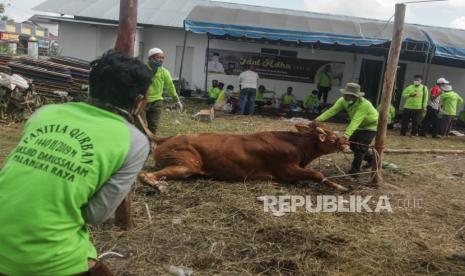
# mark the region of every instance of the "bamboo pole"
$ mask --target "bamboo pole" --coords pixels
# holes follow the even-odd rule
[[[120,4],[119,25],[118,34],[115,46],[115,51],[120,52],[133,58],[137,23],[137,12],[138,0],[120,0]],[[131,204],[131,191],[122,202],[115,212],[115,223],[125,230],[127,230],[132,227]]]
[[[465,154],[465,150],[458,150],[438,149],[387,149],[383,151],[385,152],[383,153],[398,154],[418,154],[422,153],[429,154]]]
[[[397,69],[401,49],[406,6],[405,4],[396,4],[395,9],[395,16],[393,32],[393,37],[391,42],[383,84],[383,91],[381,99],[381,109],[379,117],[376,139],[375,140],[375,150],[379,153],[380,159],[373,166],[373,170],[381,172],[381,173],[375,175],[371,183],[377,186],[382,182],[382,155],[385,143],[385,139],[387,130],[387,123],[388,111],[390,106]]]

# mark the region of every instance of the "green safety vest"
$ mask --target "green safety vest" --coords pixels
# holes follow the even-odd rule
[[[217,97],[215,103],[221,103],[226,101],[226,97],[224,91],[222,90],[220,90],[220,92]]]
[[[345,136],[349,137],[357,130],[367,130],[376,131],[378,122],[378,112],[373,106],[370,101],[362,97],[358,98],[353,104],[349,105],[342,96],[336,102],[333,106],[322,114],[317,118],[315,120],[323,122],[327,120],[335,115],[342,110],[346,110],[351,120],[350,124],[346,129],[344,133]]]
[[[163,100],[163,91],[166,90],[171,97],[176,98],[178,97],[176,91],[170,72],[164,67],[159,67],[156,72],[152,78],[152,83],[149,88],[149,94],[148,92],[147,102],[150,103],[157,101]]]
[[[441,114],[448,115],[456,116],[457,112],[457,106],[461,105],[463,103],[463,99],[461,98],[459,94],[453,91],[449,91],[451,92],[446,92],[441,94],[442,107]]]
[[[222,90],[220,88],[216,87],[213,87],[209,89],[208,92],[209,97],[213,99],[217,99],[217,98],[221,92]]]
[[[332,78],[330,74],[323,71],[322,70],[319,74],[318,81],[318,85],[321,87],[331,87],[332,83]]]
[[[262,102],[264,101],[263,97],[263,93],[259,91],[261,90],[257,89],[256,92],[256,99],[254,99],[258,102]]]
[[[314,107],[316,107],[320,105],[320,101],[317,96],[311,95],[307,95],[304,100],[303,105],[305,108]]]
[[[396,112],[395,107],[391,104],[388,111],[388,116],[387,120],[388,124],[391,124],[393,120],[395,117]],[[378,113],[381,109],[381,105],[379,105],[377,109],[378,111]]]
[[[283,96],[283,98],[282,102],[284,105],[288,105],[292,104],[294,100],[293,96],[287,95],[287,94]]]
[[[74,275],[88,270],[88,258],[97,259],[96,249],[90,241],[88,232],[81,210],[101,187],[122,166],[130,147],[130,131],[123,117],[85,103],[68,103],[47,106],[36,112],[25,124],[23,135],[18,145],[9,155],[3,168],[0,172],[0,205],[2,209],[0,213],[0,274],[15,275]]]
[[[427,87],[421,84],[417,86],[413,85],[410,85],[404,89],[402,93],[402,97],[406,98],[404,106],[404,108],[409,109],[417,110],[422,109],[426,109],[429,96],[429,91]],[[412,97],[409,95],[416,93],[416,96]]]

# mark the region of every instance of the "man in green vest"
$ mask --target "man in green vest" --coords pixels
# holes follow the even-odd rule
[[[263,107],[265,104],[263,96],[263,94],[266,90],[265,86],[264,85],[260,85],[257,90],[256,92],[256,96],[255,103],[256,107]]]
[[[332,85],[331,65],[326,65],[322,71],[318,74],[317,81],[318,94],[318,98],[321,102],[322,95],[323,97],[323,103],[326,104],[327,102],[328,94],[331,89]]]
[[[453,120],[457,114],[457,107],[462,104],[463,104],[463,100],[458,93],[454,92],[451,85],[446,85],[444,89],[444,93],[440,94],[441,106],[441,120],[440,125],[441,135],[448,136],[451,129]]]
[[[208,104],[214,104],[220,93],[222,89],[219,88],[219,85],[218,80],[213,80],[212,83],[212,87],[208,90],[208,94],[209,98],[207,101]]]
[[[297,101],[294,95],[293,94],[293,87],[288,87],[287,90],[286,94],[283,94],[281,100],[281,108],[284,109],[290,109],[297,104]]]
[[[8,156],[0,174],[0,245],[0,275],[111,275],[107,268],[97,260],[97,252],[90,239],[86,224],[99,224],[110,217],[128,193],[149,152],[148,139],[132,124],[135,113],[142,107],[151,81],[151,72],[142,61],[111,51],[91,63],[89,92],[91,97],[88,103],[82,102],[48,105],[36,111],[24,126],[24,131],[19,143]]]
[[[351,120],[349,125],[344,132],[344,137],[348,138],[350,143],[350,147],[354,154],[354,159],[351,166],[350,173],[352,174],[360,172],[362,161],[364,160],[371,164],[374,160],[369,150],[369,146],[376,135],[378,120],[378,112],[371,103],[371,102],[364,98],[364,93],[360,91],[360,85],[355,83],[347,83],[344,89],[340,89],[343,96],[337,100],[335,104],[314,120],[323,122],[334,116],[342,110],[345,110],[348,114]]]
[[[402,97],[405,98],[400,134],[401,136],[405,136],[407,132],[410,120],[412,123],[410,136],[417,136],[419,132],[419,126],[421,122],[422,118],[422,112],[426,112],[429,95],[428,97],[429,92],[427,87],[422,84],[422,75],[415,75],[414,78],[413,84],[405,88],[402,93]]]
[[[179,110],[182,112],[183,106],[178,96],[170,73],[163,65],[165,58],[164,52],[158,48],[151,48],[148,53],[148,65],[153,74],[152,81],[147,99],[147,104],[145,112],[148,128],[155,134],[157,131],[163,107],[163,92],[167,91],[168,95],[177,100],[177,105]]]
[[[311,94],[306,96],[304,99],[303,104],[304,109],[308,110],[311,113],[319,113],[320,101],[318,98],[318,92],[317,90],[313,90]]]
[[[396,112],[395,107],[391,104],[388,111],[388,115],[387,119],[388,127],[386,128],[390,129],[393,129],[393,124]],[[377,109],[379,113],[381,110],[381,104],[380,104]]]

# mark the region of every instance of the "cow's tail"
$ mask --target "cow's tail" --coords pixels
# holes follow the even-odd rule
[[[150,131],[150,130],[143,119],[140,114],[137,114],[136,117],[139,123],[143,129],[149,139],[150,140],[154,143],[157,144],[157,139],[155,134]]]
[[[161,144],[171,137],[159,138],[152,132],[150,130],[147,125],[139,113],[137,116],[137,119],[142,127],[144,131],[149,139],[153,144],[153,150],[157,145]]]

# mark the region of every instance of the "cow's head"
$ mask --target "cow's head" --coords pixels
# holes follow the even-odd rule
[[[349,151],[349,143],[345,137],[338,137],[335,132],[326,126],[318,122],[314,121],[307,125],[302,125],[300,124],[295,126],[300,133],[307,135],[313,140],[316,141],[318,149],[321,153],[327,154],[332,153],[339,151],[345,152]]]

